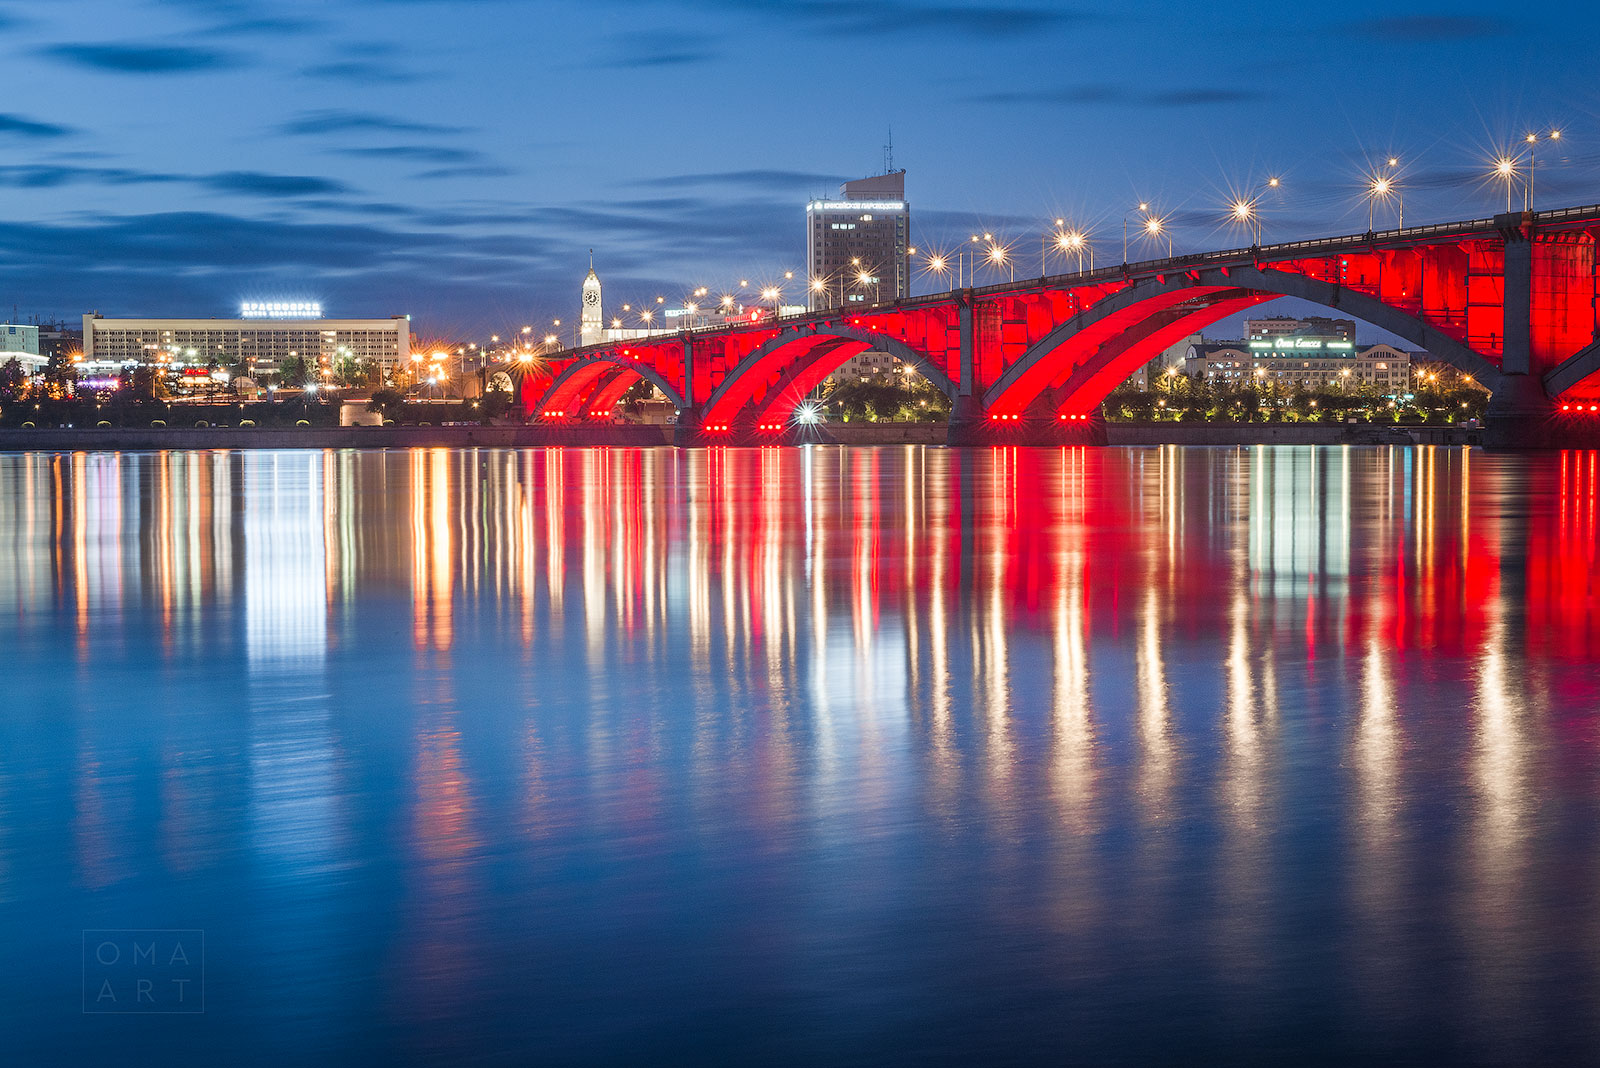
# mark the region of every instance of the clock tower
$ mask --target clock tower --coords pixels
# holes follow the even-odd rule
[[[599,343],[604,340],[601,297],[601,283],[593,267],[592,250],[590,269],[582,285],[582,307],[580,319],[580,344],[585,346]]]

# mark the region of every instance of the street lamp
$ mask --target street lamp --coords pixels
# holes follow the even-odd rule
[[[980,249],[974,248],[970,250],[970,258],[963,257],[968,268],[965,284],[971,286],[975,281],[976,270]],[[991,246],[995,243],[993,233],[985,232],[981,237],[976,234],[970,235],[970,244],[975,246],[985,241]]]
[[[1048,274],[1047,265],[1048,251],[1053,237],[1058,244],[1065,225],[1065,220],[1057,217],[1054,221],[1054,229],[1041,237],[1041,268],[1040,277],[1044,277]]]
[[[1262,243],[1262,222],[1261,201],[1268,191],[1279,189],[1282,180],[1275,176],[1270,176],[1262,187],[1249,197],[1237,197],[1229,206],[1230,221],[1244,225],[1253,236],[1253,247],[1259,247]]]
[[[1517,158],[1502,156],[1494,162],[1494,175],[1505,182],[1506,192],[1506,212],[1510,214],[1513,188],[1518,175]]]
[[[1093,267],[1093,254],[1085,233],[1075,228],[1065,230],[1065,219],[1055,219],[1056,228],[1053,233],[1047,236],[1046,241],[1052,243],[1058,255],[1076,254],[1078,272],[1082,273],[1085,250],[1089,253],[1091,271]],[[1043,251],[1040,265],[1042,274],[1046,271]],[[1047,243],[1046,250],[1051,246]]]
[[[1169,260],[1173,255],[1173,243],[1171,234],[1163,219],[1152,214],[1144,221],[1144,230],[1147,237],[1158,241],[1164,235],[1167,241]]]
[[[1552,142],[1559,142],[1563,136],[1559,129],[1552,129],[1542,136],[1531,132],[1525,136],[1525,142],[1528,146],[1529,168],[1529,174],[1526,189],[1525,210],[1531,212],[1534,208],[1533,200],[1534,196],[1534,185],[1536,165],[1536,149],[1541,140]]]
[[[1387,200],[1392,194],[1398,199],[1396,185],[1392,177],[1384,175],[1379,175],[1370,179],[1368,183],[1369,218],[1368,233],[1374,233],[1374,219],[1376,202],[1380,199]]]
[[[1082,273],[1084,269],[1084,255],[1088,254],[1088,269],[1094,271],[1094,258],[1093,245],[1089,242],[1087,234],[1081,230],[1073,229],[1057,235],[1056,248],[1063,253],[1072,253],[1076,255],[1078,272]]]
[[[1379,199],[1388,200],[1391,196],[1395,200],[1397,211],[1397,229],[1404,229],[1403,212],[1403,199],[1400,194],[1400,188],[1395,170],[1399,163],[1398,158],[1391,156],[1386,159],[1386,165],[1389,169],[1389,173],[1383,173],[1375,169],[1369,178],[1367,184],[1367,193],[1369,204],[1369,220],[1368,233],[1373,233],[1375,205]]]
[[[1231,206],[1230,216],[1233,222],[1246,226],[1247,230],[1251,235],[1253,247],[1259,247],[1260,243],[1259,230],[1259,214],[1254,200],[1236,199]]]
[[[1128,220],[1135,212],[1129,212],[1124,215],[1122,220],[1123,242],[1123,250],[1122,261],[1125,266],[1128,261]],[[1138,213],[1149,213],[1149,204],[1145,202],[1140,202],[1137,209]]]
[[[987,261],[997,269],[1002,266],[1008,268],[1008,280],[1014,282],[1015,268],[1015,259],[1009,255],[1009,250],[1004,246],[996,242],[991,241],[986,254]]]

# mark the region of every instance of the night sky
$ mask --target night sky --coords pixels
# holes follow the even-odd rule
[[[980,227],[1015,242],[1022,274],[1038,274],[1039,236],[1057,215],[1095,228],[1101,264],[1121,260],[1121,217],[1141,198],[1170,217],[1180,249],[1248,244],[1221,221],[1228,196],[1281,174],[1282,195],[1265,201],[1267,241],[1366,230],[1363,178],[1373,160],[1399,155],[1407,224],[1486,216],[1505,207],[1485,160],[1530,130],[1563,129],[1563,156],[1541,161],[1537,192],[1541,207],[1600,201],[1600,94],[1593,77],[1600,16],[1586,5],[1160,2],[1088,5],[969,0],[315,0],[0,0],[0,303],[4,316],[75,318],[91,308],[113,315],[231,316],[242,299],[315,299],[336,317],[411,313],[421,333],[465,337],[575,313],[590,246],[606,287],[607,311],[623,302],[803,273],[805,199],[835,193],[838,181],[881,171],[891,127],[895,166],[907,168],[915,242],[949,248]]]

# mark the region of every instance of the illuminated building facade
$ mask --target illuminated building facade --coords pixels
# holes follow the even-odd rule
[[[0,364],[16,358],[27,374],[35,374],[42,370],[48,359],[40,354],[40,331],[37,325],[0,324]]]
[[[281,361],[294,357],[304,358],[310,366],[329,365],[346,358],[377,361],[387,372],[410,358],[409,317],[399,316],[382,319],[282,319],[278,318],[206,319],[110,319],[91,312],[83,317],[83,362],[89,366],[121,366],[129,363],[160,362],[175,366],[206,366],[212,359],[224,364],[247,363],[252,372],[274,371]]]
[[[1355,342],[1355,320],[1345,318],[1333,318],[1316,316],[1301,318],[1278,316],[1265,318],[1245,320],[1243,325],[1246,340],[1269,340],[1281,337],[1299,335]]]
[[[1426,359],[1426,353],[1409,353],[1384,343],[1362,346],[1339,337],[1279,336],[1251,340],[1192,344],[1184,366],[1190,377],[1221,385],[1243,385],[1253,382],[1289,389],[1304,390],[1374,386],[1392,394],[1409,390],[1412,359]]]
[[[814,200],[807,203],[807,255],[811,309],[903,299],[910,296],[910,240],[909,205],[905,198],[905,170],[843,183],[839,201]],[[886,353],[868,351],[848,359],[832,377],[837,382],[888,381],[884,376],[895,372],[899,362]]]
[[[910,235],[909,206],[905,198],[905,170],[886,174],[843,183],[840,200],[811,200],[807,205],[807,261],[810,281],[821,286],[811,291],[811,308],[897,300],[910,296]]]

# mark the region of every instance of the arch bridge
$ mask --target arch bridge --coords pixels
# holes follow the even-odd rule
[[[636,381],[647,379],[677,408],[679,443],[781,441],[793,434],[795,410],[804,397],[847,359],[866,350],[889,352],[908,363],[953,400],[950,442],[1104,440],[1098,407],[1110,391],[1165,348],[1225,317],[1281,296],[1299,297],[1380,326],[1473,377],[1491,391],[1489,438],[1498,444],[1537,446],[1600,429],[1599,206],[1500,215],[1492,218],[1192,255],[697,331],[608,343],[574,350],[536,376],[507,365],[489,371],[514,377],[530,420],[555,424],[611,419],[615,403]]]

